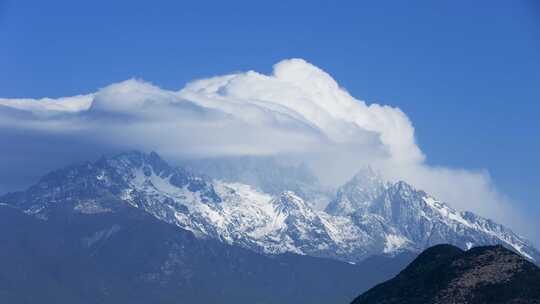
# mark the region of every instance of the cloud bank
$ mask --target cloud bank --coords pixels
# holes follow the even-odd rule
[[[178,91],[165,90],[142,80],[132,79],[105,87],[91,94],[55,99],[0,99],[0,143],[2,147],[0,165],[7,169],[0,176],[1,180],[13,180],[13,185],[0,186],[0,191],[7,190],[53,166],[90,157],[106,152],[129,149],[156,150],[168,158],[255,155],[275,155],[305,161],[315,169],[323,182],[333,185],[341,184],[363,166],[370,165],[379,169],[391,180],[404,179],[446,201],[458,209],[467,209],[510,225],[515,228],[517,213],[512,211],[510,202],[495,189],[487,173],[440,167],[431,167],[426,164],[424,155],[416,143],[413,124],[400,109],[386,105],[369,104],[350,95],[328,73],[301,59],[289,59],[276,64],[270,76],[253,71],[231,74],[193,81]],[[28,169],[19,175],[14,173],[22,164]]]

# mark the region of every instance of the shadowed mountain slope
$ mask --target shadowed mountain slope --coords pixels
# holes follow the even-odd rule
[[[358,297],[351,303],[356,304],[430,303],[438,303],[442,304],[459,303],[481,304],[514,303],[527,304],[540,303],[540,269],[535,265],[516,253],[501,246],[494,246],[476,247],[466,251],[450,245],[437,245],[426,250],[421,254],[404,270],[396,277],[371,289]]]
[[[345,302],[357,292],[358,287],[366,289],[398,272],[412,258],[404,256],[400,259],[376,258],[365,264],[353,265],[333,260],[288,254],[269,257],[235,246],[228,245],[215,240],[197,238],[190,232],[158,220],[145,212],[129,206],[118,212],[86,214],[69,213],[61,209],[49,213],[46,221],[27,215],[12,206],[0,205],[0,295],[0,303],[71,303],[314,303]]]

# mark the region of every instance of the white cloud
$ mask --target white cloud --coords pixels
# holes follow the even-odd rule
[[[237,116],[245,116],[241,109],[248,107],[259,107],[269,113],[280,113],[306,123],[320,131],[335,143],[347,143],[357,140],[354,136],[359,132],[370,132],[376,134],[393,159],[404,162],[419,162],[424,158],[414,140],[414,129],[405,114],[396,108],[374,104],[367,106],[365,102],[354,98],[337,84],[326,72],[300,59],[283,60],[275,65],[273,75],[267,76],[254,71],[197,81],[187,85],[179,94],[186,99],[193,100],[207,107],[220,109]],[[241,117],[247,120],[251,117]],[[260,117],[255,117],[255,122]]]
[[[87,95],[81,95],[70,97],[66,97],[55,99],[47,98],[37,99],[22,98],[12,99],[0,98],[0,105],[2,105],[21,110],[31,111],[37,113],[64,112],[77,112],[88,109],[92,103],[93,97],[92,93]]]
[[[407,180],[461,209],[468,209],[507,223],[511,209],[507,199],[498,193],[486,173],[429,166],[424,163],[425,157],[415,141],[414,128],[410,120],[400,109],[386,105],[370,104],[354,98],[327,73],[301,59],[290,59],[277,63],[271,76],[251,71],[193,81],[178,91],[168,91],[143,81],[133,79],[110,85],[92,94],[56,99],[0,99],[0,132],[28,130],[34,132],[31,141],[47,140],[52,136],[65,136],[64,142],[85,141],[94,147],[107,147],[100,150],[132,148],[158,151],[171,158],[198,155],[202,156],[245,155],[286,155],[305,160],[316,168],[323,181],[341,183],[364,165],[370,164],[380,168],[389,178]],[[13,145],[21,145],[20,151],[0,153],[22,153],[31,146],[22,136]],[[74,149],[72,145],[67,144],[57,149]]]

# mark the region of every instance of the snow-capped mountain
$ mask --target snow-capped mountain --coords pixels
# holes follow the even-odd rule
[[[338,189],[336,196],[326,208],[327,212],[334,215],[342,215],[347,216],[357,212],[365,212],[372,202],[373,202],[386,191],[390,184],[384,181],[380,175],[370,167],[366,167],[360,171],[347,183]]]
[[[242,183],[252,186],[258,190],[273,195],[278,195],[285,191],[292,191],[317,209],[323,209],[332,198],[334,190],[321,184],[313,171],[306,165],[302,163],[298,164],[284,161],[275,157],[265,156],[239,156],[231,157],[221,157],[192,159],[184,161],[183,166],[191,171],[208,176],[221,181]]]
[[[427,248],[436,244],[449,243],[467,249],[476,246],[491,244],[501,244],[514,250],[532,260],[539,261],[540,256],[538,251],[526,240],[505,227],[490,220],[478,216],[471,212],[459,212],[446,204],[402,181],[395,183],[386,182],[376,173],[369,168],[362,171],[338,190],[336,198],[327,207],[326,211],[333,215],[348,215],[356,225],[373,237],[379,239],[374,244],[381,250],[380,246],[384,244],[382,251],[388,253],[403,249],[417,251]]]
[[[229,244],[236,244],[260,253],[273,254],[289,252],[356,262],[373,255],[384,254],[392,255],[402,251],[420,251],[433,244],[450,243],[464,248],[489,244],[502,244],[519,252],[530,259],[540,261],[540,254],[529,242],[502,226],[468,212],[457,212],[441,202],[403,182],[387,183],[369,168],[361,172],[338,190],[336,195],[325,211],[314,210],[309,203],[291,191],[284,191],[278,195],[268,194],[242,183],[226,182],[195,174],[182,168],[171,167],[155,153],[129,152],[95,162],[66,168],[47,175],[26,191],[0,196],[0,202],[17,206],[27,213],[43,219],[72,212],[83,213],[119,212],[124,208],[137,207],[161,220],[191,231],[199,237],[218,239]]]

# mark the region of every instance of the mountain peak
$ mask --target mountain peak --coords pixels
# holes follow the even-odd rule
[[[327,206],[326,212],[332,215],[345,216],[350,217],[367,230],[369,234],[380,235],[382,240],[386,240],[387,244],[396,244],[396,246],[388,246],[392,251],[404,249],[416,251],[441,243],[451,243],[463,249],[468,249],[474,246],[501,244],[518,252],[527,258],[535,261],[540,258],[540,253],[527,241],[503,226],[469,212],[460,212],[435,199],[423,191],[402,180],[394,183],[385,182],[372,168],[367,167],[362,170],[343,186],[338,189],[335,199]],[[403,242],[395,242],[391,240],[407,240]]]
[[[152,169],[158,175],[159,175],[165,172],[170,173],[172,167],[165,161],[155,152],[146,153],[135,150],[126,152],[121,153],[114,156],[106,159],[110,164],[114,165],[118,165],[131,166],[136,168],[147,167],[146,171],[147,170]]]
[[[370,165],[369,165],[362,168],[352,177],[351,182],[355,182],[374,181],[382,181],[383,179],[381,174],[377,171]]]
[[[280,212],[286,212],[288,213],[292,211],[301,212],[308,207],[304,200],[292,191],[285,191],[280,194],[278,199],[275,200],[277,207]]]
[[[348,182],[338,189],[336,197],[334,200],[330,202],[326,209],[327,213],[338,215],[349,215],[359,210],[364,210],[370,207],[374,200],[382,194],[389,185],[384,180],[380,174],[371,167],[367,166],[362,169],[349,180]]]
[[[402,180],[400,180],[394,184],[397,189],[407,191],[414,191],[416,190],[413,186]]]

